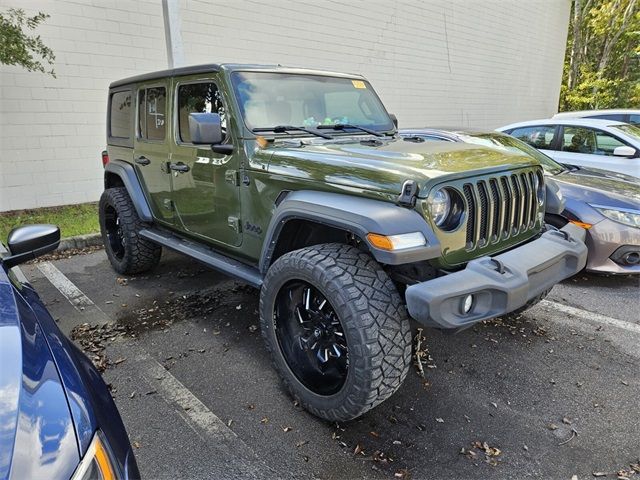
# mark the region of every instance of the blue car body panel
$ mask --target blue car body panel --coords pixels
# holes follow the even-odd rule
[[[72,418],[63,386],[45,337],[33,311],[21,296],[12,294],[13,287],[2,271],[0,275],[0,285],[3,292],[0,301],[10,308],[3,308],[2,320],[3,354],[14,356],[9,369],[2,368],[0,375],[0,388],[2,429],[0,452],[12,452],[10,456],[1,455],[0,470],[2,477],[21,478],[69,478],[75,469],[80,457]]]
[[[89,359],[69,340],[64,336],[32,287],[27,283],[19,269],[15,268],[7,272],[0,265],[0,480],[8,478],[70,478],[84,455],[96,431],[100,429],[106,437],[116,463],[115,467],[123,478],[139,478],[139,473],[123,423],[104,381]],[[0,243],[0,258],[4,249]]]

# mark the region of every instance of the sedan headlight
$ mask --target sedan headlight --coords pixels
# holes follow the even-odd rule
[[[591,206],[601,213],[601,214],[610,219],[619,223],[640,229],[640,211],[636,210],[596,205],[591,204]]]
[[[109,447],[102,433],[97,431],[84,457],[81,461],[73,475],[71,480],[116,480],[118,477],[116,467]]]
[[[432,218],[436,226],[440,226],[443,225],[449,214],[451,206],[451,200],[449,194],[445,188],[441,188],[435,192],[430,202],[430,209]]]

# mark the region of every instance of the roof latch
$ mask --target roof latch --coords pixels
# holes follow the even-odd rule
[[[402,206],[409,207],[413,207],[415,206],[419,188],[417,184],[414,180],[406,180],[403,184],[400,195],[398,196],[397,203]]]

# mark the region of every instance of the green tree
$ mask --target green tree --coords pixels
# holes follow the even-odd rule
[[[41,12],[34,16],[27,16],[23,10],[11,8],[4,12],[0,13],[0,64],[21,66],[29,71],[35,71],[49,74],[55,77],[54,68],[48,69],[55,62],[55,56],[52,50],[45,45],[40,36],[30,33],[50,16]]]
[[[560,111],[584,109],[638,107],[640,103],[640,5],[638,0],[573,0],[572,9],[559,107]]]

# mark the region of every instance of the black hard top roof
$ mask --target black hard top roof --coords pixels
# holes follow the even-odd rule
[[[336,76],[348,78],[363,78],[359,75],[309,69],[286,67],[279,65],[239,64],[224,63],[226,64],[205,64],[175,68],[152,72],[130,77],[112,82],[109,88],[114,88],[131,84],[169,77],[194,74],[207,73],[215,73],[222,70],[233,71],[242,71],[249,70],[304,74],[325,75]]]

